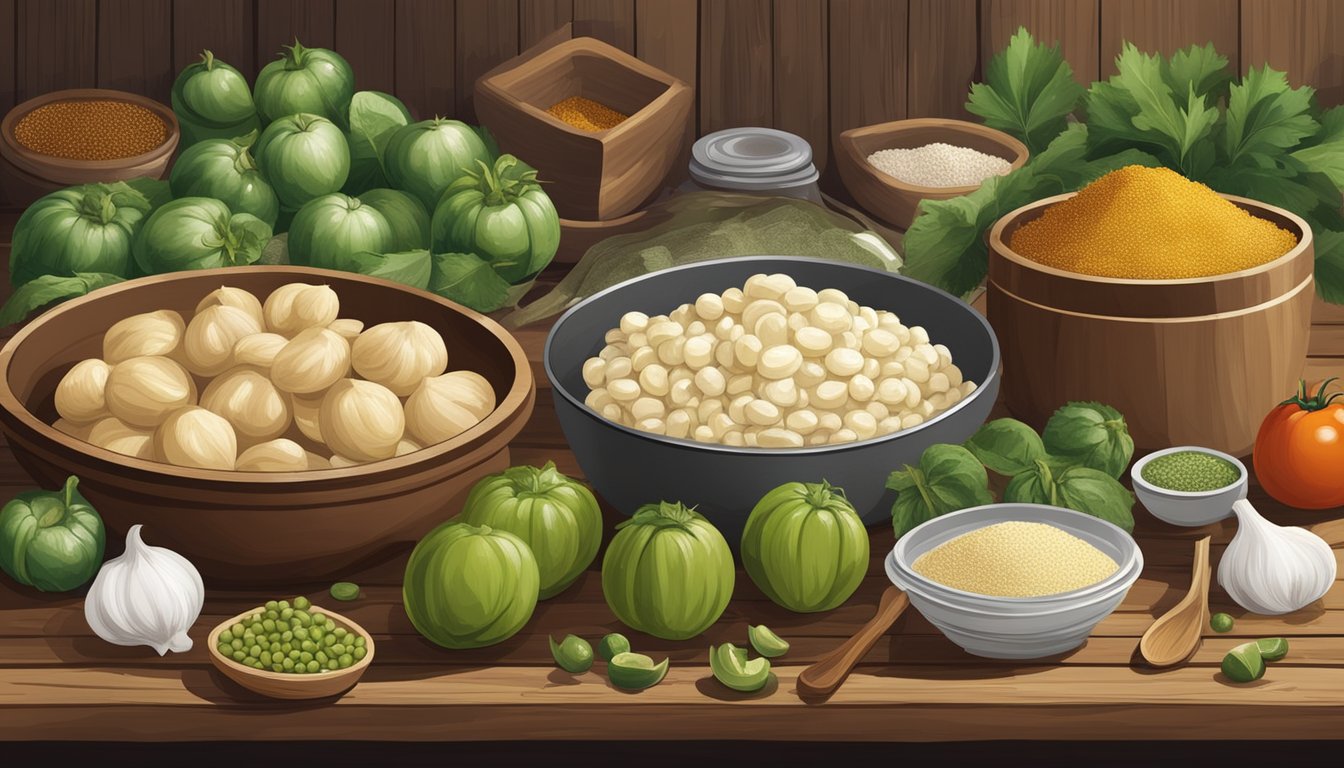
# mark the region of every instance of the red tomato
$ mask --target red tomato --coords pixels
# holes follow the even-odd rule
[[[1325,390],[1334,378],[1325,381],[1313,397],[1308,394],[1306,384],[1302,382],[1298,395],[1274,408],[1264,420],[1257,435],[1253,458],[1254,466],[1259,483],[1275,499],[1294,508],[1321,509],[1344,506],[1344,403],[1334,402],[1344,391],[1326,395]]]

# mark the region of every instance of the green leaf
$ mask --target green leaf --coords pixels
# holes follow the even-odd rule
[[[1112,407],[1097,402],[1070,402],[1057,410],[1048,421],[1042,435],[1045,450],[1055,457],[1066,459],[1075,464],[1099,470],[1116,479],[1122,474],[1132,458],[1134,446],[1123,415]]]
[[[18,287],[0,310],[0,326],[6,326],[19,322],[35,310],[48,304],[84,295],[105,286],[123,282],[124,278],[106,273],[77,273],[73,276],[65,277],[50,275],[40,276]]]
[[[1292,152],[1291,156],[1312,170],[1326,175],[1337,188],[1344,188],[1344,107],[1336,107],[1325,112],[1320,120],[1321,130],[1314,139],[1315,143]]]
[[[992,503],[993,499],[988,488],[988,477],[984,468],[972,453],[960,445],[946,444],[935,444],[924,451],[917,466],[895,472],[888,478],[887,487],[897,491],[898,495],[893,507],[893,525],[898,538],[914,527],[932,518],[957,510]]]
[[[1199,96],[1212,96],[1211,101],[1215,102],[1226,94],[1227,88],[1234,76],[1228,65],[1228,59],[1217,52],[1211,42],[1203,46],[1191,46],[1176,52],[1164,65],[1163,76],[1175,96],[1180,107],[1189,108],[1188,95],[1192,93]]]
[[[1317,292],[1326,301],[1337,304],[1344,304],[1344,232],[1317,229],[1314,233],[1315,241],[1315,275]]]
[[[350,130],[347,135],[351,159],[351,179],[347,180],[345,189],[356,194],[370,189],[387,187],[385,156],[386,148],[393,134],[411,121],[409,112],[402,102],[391,95],[377,91],[359,91],[352,98],[349,111]]]
[[[351,255],[351,260],[358,273],[399,283],[422,290],[429,289],[433,261],[428,250],[419,249],[399,253],[377,254],[362,252]]]
[[[985,72],[985,82],[973,84],[966,109],[983,118],[986,125],[1008,132],[1023,141],[1033,153],[1041,150],[1066,127],[1066,118],[1077,106],[1084,93],[1083,87],[1076,82],[1058,44],[1051,47],[1037,44],[1026,28],[1020,27],[1005,49],[992,58]]]
[[[472,254],[452,253],[433,255],[431,274],[427,288],[432,292],[480,312],[492,312],[506,305],[509,293],[509,283],[496,273],[489,263]]]
[[[172,199],[172,192],[168,181],[149,177],[138,177],[123,182],[129,187],[142,195],[148,202],[151,212]]]
[[[1076,467],[1067,470],[1060,475],[1056,484],[1056,498],[1059,505],[1111,522],[1128,532],[1132,532],[1134,525],[1132,510],[1135,498],[1118,480],[1102,471],[1085,467]]]
[[[1037,504],[1055,504],[1053,475],[1048,462],[1037,461],[1029,468],[1013,476],[1004,492],[1004,501],[1008,503]]]
[[[1192,158],[1192,150],[1211,135],[1219,117],[1217,106],[1210,106],[1206,97],[1198,94],[1194,82],[1187,81],[1180,100],[1185,106],[1181,107],[1168,79],[1172,76],[1160,57],[1146,55],[1127,42],[1116,61],[1118,73],[1105,84],[1097,83],[1089,94],[1089,121],[1105,128],[1112,139],[1135,142],[1163,148],[1174,166],[1188,174],[1193,170],[1203,170],[1212,164],[1213,156],[1207,150]]]
[[[1044,456],[1046,452],[1040,436],[1027,424],[1012,418],[1001,418],[985,423],[966,444],[967,449],[990,470],[1000,475],[1013,476],[1033,467],[1035,460]]]
[[[1266,66],[1261,69],[1250,69],[1240,83],[1231,86],[1226,121],[1222,137],[1223,149],[1229,167],[1242,165],[1248,156],[1261,155],[1267,158],[1274,158],[1295,147],[1304,139],[1314,134],[1320,126],[1311,116],[1311,100],[1314,90],[1309,87],[1291,88],[1284,73]]]

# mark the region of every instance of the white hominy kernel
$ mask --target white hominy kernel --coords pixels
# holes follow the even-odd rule
[[[745,281],[743,292],[749,299],[777,299],[783,295],[778,286],[771,280],[770,276],[763,274],[758,274],[750,277]]]
[[[714,351],[714,360],[717,365],[726,371],[731,372],[737,370],[737,365],[733,350],[734,342],[725,340],[721,340],[716,345]]]
[[[935,410],[932,404],[929,400],[923,400],[916,406],[915,411],[926,420],[933,416]]]
[[[950,388],[950,381],[948,376],[944,373],[940,371],[935,373],[931,374],[927,385],[930,391],[938,393],[946,393]]]
[[[626,334],[618,328],[608,330],[604,338],[605,343],[609,345],[616,345],[626,340]]]
[[[630,402],[636,399],[640,396],[641,392],[640,386],[636,381],[629,379],[619,379],[609,382],[607,389],[612,398],[619,402]]]
[[[845,303],[851,316],[857,317],[859,313],[859,305],[854,300],[850,300]]]
[[[638,373],[641,372],[650,365],[657,362],[657,355],[656,351],[649,347],[645,346],[635,350],[630,356],[633,371]]]
[[[860,372],[863,368],[863,357],[858,351],[846,348],[838,348],[828,353],[825,359],[825,367],[833,375],[847,378]]]
[[[866,358],[861,372],[865,376],[875,381],[881,378],[881,365],[876,358]]]
[[[676,336],[668,340],[657,346],[657,353],[659,360],[668,365],[680,365],[684,363],[684,348],[687,340],[681,336]]]
[[[850,379],[848,386],[849,397],[856,401],[864,403],[872,399],[875,393],[875,386],[872,380],[863,374],[857,374]]]
[[[952,360],[951,353],[948,347],[942,344],[932,344],[933,348],[937,354],[939,367],[945,367],[951,364]]]
[[[671,437],[684,438],[690,433],[691,427],[691,419],[689,414],[684,410],[679,409],[669,413],[665,421],[666,434]]]
[[[604,405],[611,402],[610,396],[604,388],[590,390],[584,401],[585,405],[595,410],[600,411]]]
[[[840,407],[848,398],[848,385],[847,381],[827,380],[817,385],[809,395],[812,404],[817,407],[829,410]]]
[[[896,336],[903,346],[911,343],[912,337],[911,331],[906,326],[898,324],[889,330]]]
[[[621,407],[614,403],[609,403],[601,407],[600,412],[604,417],[610,420],[625,424],[631,423],[631,420],[625,417],[625,413]]]
[[[901,418],[901,429],[909,429],[923,423],[924,419],[919,413],[908,413]]]
[[[641,331],[631,335],[626,344],[628,349],[636,349],[649,346],[646,333]]]
[[[708,397],[718,397],[724,393],[727,383],[721,371],[712,367],[705,367],[696,372],[694,383],[701,393]]]
[[[852,350],[857,352],[860,348],[861,344],[859,335],[851,331],[845,331],[837,336],[837,345],[846,349]]]
[[[935,188],[980,186],[989,177],[1005,175],[1012,169],[1009,161],[997,156],[981,152],[976,149],[939,142],[935,142],[917,147],[884,149],[871,153],[867,158],[868,163],[881,172],[909,185]]]
[[[756,399],[750,394],[742,394],[732,399],[728,405],[727,412],[732,421],[738,424],[747,424],[746,410],[746,406]]]
[[[906,397],[903,402],[907,409],[913,409],[918,405],[922,398],[922,394],[918,384],[908,378],[903,377],[900,381],[906,389]]]
[[[669,393],[669,381],[667,368],[655,363],[645,367],[639,374],[639,382],[643,391],[653,396],[661,397]]]
[[[850,300],[848,295],[839,289],[831,288],[827,288],[818,291],[818,297],[820,302],[828,302],[835,303],[842,306],[847,306]]]
[[[828,443],[833,444],[840,444],[853,442],[859,439],[858,434],[851,429],[847,428],[843,428],[833,432]]]
[[[813,433],[806,438],[806,444],[809,446],[817,446],[829,444],[829,440],[830,434],[823,431],[818,431]]]
[[[794,376],[795,382],[798,386],[806,389],[813,387],[825,380],[827,376],[826,368],[820,363],[812,360],[807,360],[800,367]]]
[[[890,412],[887,406],[881,402],[875,400],[870,402],[865,406],[865,410],[875,418],[879,422],[889,416]]]
[[[910,343],[916,346],[929,343],[930,338],[926,329],[922,326],[915,326],[910,329]]]
[[[715,323],[714,332],[715,337],[721,340],[728,340],[735,323],[734,319],[730,316],[724,316]]]
[[[608,360],[625,355],[622,347],[615,345],[608,345],[599,352],[598,358],[604,360]]]
[[[755,425],[764,427],[774,425],[780,420],[781,414],[778,407],[764,399],[755,399],[746,404],[743,410],[748,422]]]
[[[823,429],[829,432],[833,432],[843,427],[843,421],[839,414],[831,412],[819,413],[819,428]]]
[[[730,329],[729,340],[735,342],[747,333],[747,329],[741,324],[736,324]]]
[[[740,315],[746,305],[746,298],[742,290],[734,287],[728,289],[721,294],[721,298],[725,311],[734,314]]]
[[[905,362],[906,370],[906,378],[921,384],[929,380],[930,374],[928,365],[920,356],[913,356]]]
[[[713,431],[716,439],[721,439],[725,433],[733,429],[737,428],[737,424],[727,413],[716,413],[706,422]]]
[[[683,335],[684,329],[682,325],[676,322],[670,320],[650,327],[646,333],[649,346],[658,347],[663,343]]]
[[[959,402],[963,397],[960,390],[954,387],[947,390],[944,394],[945,407],[949,408]]]
[[[735,397],[752,390],[754,386],[753,376],[750,374],[739,374],[728,379],[725,389],[725,393],[731,397]]]
[[[706,321],[715,321],[722,317],[724,310],[724,304],[722,299],[719,295],[707,292],[699,296],[695,303],[695,307],[698,317]]]
[[[932,410],[939,411],[946,409],[945,396],[943,393],[934,393],[927,396],[924,403],[931,406]]]
[[[758,433],[758,445],[762,447],[772,447],[793,448],[802,447],[804,443],[802,436],[792,430],[777,428],[768,428]]]
[[[744,430],[743,433],[744,442],[746,447],[758,447],[758,433],[750,430]]]
[[[789,413],[785,419],[785,426],[789,429],[801,435],[806,436],[816,430],[818,426],[818,418],[816,414],[809,410],[796,410]]]
[[[959,387],[964,397],[974,392],[977,386],[974,382],[964,381]]]
[[[734,447],[742,447],[746,445],[743,432],[739,430],[733,430],[722,435],[721,440],[722,444]]]
[[[833,344],[833,337],[825,331],[814,326],[806,326],[795,331],[794,336],[794,342],[803,354],[810,357],[820,357],[829,352]]]
[[[801,329],[807,326],[808,320],[806,316],[800,312],[792,312],[789,316],[787,322],[788,331],[791,336]]]
[[[795,347],[786,345],[770,346],[761,353],[757,364],[757,368],[760,375],[768,379],[781,379],[790,377],[799,370],[803,362],[802,354]]]
[[[903,364],[909,360],[913,353],[913,347],[903,345],[894,353],[891,359],[896,362]]]
[[[800,392],[791,378],[784,378],[766,382],[762,388],[761,396],[781,409],[791,408],[797,404]]]
[[[760,355],[763,350],[763,345],[758,337],[753,334],[746,334],[735,341],[733,350],[735,359],[747,368],[753,368],[757,365]]]
[[[845,306],[829,302],[823,302],[814,307],[808,314],[811,324],[831,334],[837,334],[850,329],[852,322],[852,317]]]
[[[618,379],[622,379],[631,376],[633,368],[630,358],[626,357],[616,357],[607,361],[604,374],[608,384]]]
[[[851,329],[857,338],[862,339],[863,335],[872,328],[862,316],[858,315],[853,318]]]
[[[650,397],[640,397],[630,404],[629,408],[632,415],[636,421],[641,421],[652,418],[661,418],[665,413],[665,407],[661,399]]]
[[[754,330],[762,318],[768,315],[777,314],[787,321],[787,312],[779,302],[767,299],[752,301],[742,312],[742,323],[744,327]]]
[[[693,434],[694,439],[701,442],[711,442],[715,440],[715,435],[712,429],[708,425],[702,425],[695,427]]]
[[[878,328],[878,318],[877,311],[870,307],[865,306],[860,308],[859,317],[863,318],[867,324],[869,328]]]
[[[914,355],[920,357],[931,369],[936,367],[940,361],[937,353],[931,344],[925,343],[920,344],[915,347]]]
[[[703,335],[707,333],[708,329],[703,321],[696,319],[689,322],[686,326],[686,330],[685,335],[689,338]]]
[[[882,364],[880,368],[880,378],[897,378],[905,376],[905,367],[903,363],[893,361]]]
[[[670,386],[668,396],[674,405],[683,406],[689,405],[694,396],[694,386],[692,380],[681,380]]]
[[[795,408],[805,408],[809,406],[809,397],[806,389],[800,388],[795,384],[797,391],[797,400]]]
[[[644,331],[647,327],[650,318],[644,313],[636,311],[626,312],[621,318],[619,325],[619,330],[627,336],[635,333]]]
[[[702,401],[696,408],[697,419],[700,424],[707,424],[710,418],[714,415],[723,412],[724,407],[721,399],[714,398]]]
[[[689,323],[693,315],[693,307],[689,304],[682,304],[668,316],[671,321],[684,327]]]
[[[683,356],[686,365],[697,370],[709,365],[714,360],[714,346],[709,339],[699,335],[686,339],[683,348]]]
[[[677,366],[670,369],[668,374],[669,386],[674,385],[681,381],[686,381],[693,380],[694,376],[693,372],[683,366]]]
[[[585,383],[590,389],[602,386],[606,381],[605,377],[606,361],[598,357],[587,359],[582,368],[582,375]]]
[[[843,420],[845,427],[851,430],[861,439],[866,439],[876,434],[877,426],[877,421],[872,415],[862,410],[848,412]]]
[[[948,364],[941,370],[948,378],[950,388],[960,388],[963,382],[963,374],[959,367],[954,364]]]
[[[876,396],[879,401],[889,406],[903,404],[907,396],[907,392],[904,384],[900,378],[888,377],[880,380],[877,385]]]
[[[635,427],[640,430],[656,434],[663,434],[665,430],[665,424],[661,418],[650,418],[636,421]]]
[[[894,334],[879,327],[869,330],[864,336],[862,347],[863,351],[870,355],[877,357],[885,357],[893,354],[900,345],[898,340]]]
[[[800,313],[809,311],[819,303],[818,294],[810,288],[799,286],[791,289],[785,293],[782,300],[788,310]]]
[[[894,433],[900,431],[901,427],[901,420],[899,416],[889,416],[879,420],[877,430],[879,435],[885,435]]]
[[[788,320],[784,315],[772,313],[764,316],[757,322],[754,328],[755,335],[761,339],[763,345],[767,348],[787,344],[789,340]]]

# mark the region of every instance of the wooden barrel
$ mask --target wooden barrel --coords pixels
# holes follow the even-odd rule
[[[1166,280],[1115,279],[1072,273],[1041,265],[1010,250],[1006,244],[1019,226],[1040,216],[1049,206],[1071,197],[1072,193],[1040,200],[1002,217],[989,232],[988,316],[1003,348],[1003,395],[1010,413],[1040,428],[1055,409],[1068,401],[1089,400],[1110,404],[1124,413],[1139,450],[1185,445],[1205,446],[1240,456],[1250,454],[1259,425],[1270,409],[1294,393],[1306,361],[1314,293],[1314,251],[1310,227],[1293,213],[1252,200],[1224,195],[1231,202],[1296,234],[1298,245],[1278,259],[1253,269],[1202,278]]]

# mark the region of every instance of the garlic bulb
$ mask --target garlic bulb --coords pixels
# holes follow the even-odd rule
[[[105,334],[103,340],[103,359],[109,364],[113,365],[133,357],[146,356],[168,356],[178,352],[184,335],[185,324],[180,314],[169,309],[134,315],[123,319],[112,325]]]
[[[335,453],[355,461],[373,461],[392,457],[404,433],[405,421],[402,405],[396,396],[385,387],[373,382],[354,379],[343,379],[335,384],[324,396],[319,416],[322,434]]]
[[[268,378],[255,369],[240,367],[228,371],[212,381],[205,389],[200,398],[200,406],[227,419],[241,440],[248,443],[270,440],[284,433],[289,423],[288,401]]]
[[[257,444],[242,452],[239,456],[234,468],[239,471],[306,471],[309,467],[308,453],[301,446],[293,441],[281,438]]]
[[[351,359],[350,344],[334,331],[324,328],[307,328],[299,332],[281,349],[272,362],[270,374],[275,386],[284,391],[297,394],[309,394],[324,391],[349,373]]]
[[[162,460],[178,466],[207,469],[234,470],[237,453],[237,437],[232,425],[224,418],[202,407],[190,406],[178,410],[171,414],[156,431],[154,437],[154,447],[157,454]]]
[[[186,366],[194,374],[207,377],[215,376],[228,368],[232,362],[232,351],[240,338],[263,332],[260,324],[245,311],[234,306],[214,305],[195,315],[186,328],[183,347]]]
[[[186,369],[172,359],[155,356],[144,356],[127,359],[113,367],[109,374],[105,389],[106,406],[112,415],[128,424],[141,427],[156,427],[173,411],[184,406],[195,404],[197,399],[196,385]]]
[[[356,338],[360,335],[364,327],[364,323],[357,319],[344,318],[335,320],[326,327],[340,335],[349,342],[353,343]]]
[[[300,283],[291,283],[279,287],[268,296],[263,307],[266,330],[292,337],[300,331],[312,327],[326,327],[336,319],[339,312],[339,300],[335,291],[328,286],[319,286]]]
[[[233,349],[233,364],[238,365],[247,365],[268,371],[278,353],[289,341],[287,337],[274,333],[264,332],[247,336],[238,340]]]
[[[182,556],[168,549],[146,545],[141,538],[142,525],[132,525],[127,535],[125,553],[106,562],[99,571],[85,599],[84,610],[87,623],[97,636],[110,643],[123,646],[149,645],[161,656],[170,651],[182,653],[191,649],[193,644],[188,632],[199,616],[204,602],[203,582],[196,568]]]
[[[496,406],[495,394],[489,382],[476,372],[462,370],[425,379],[406,401],[405,410],[408,432],[425,446],[449,439],[473,427],[485,418]]]
[[[359,335],[352,345],[352,363],[355,370],[363,378],[383,385],[399,396],[409,396],[424,378],[441,375],[447,368],[448,355],[443,339],[432,327],[417,321],[382,323],[371,328]]]
[[[87,359],[78,363],[68,371],[58,384],[54,396],[56,409],[62,418],[75,423],[90,423],[106,415],[105,387],[112,367],[100,359]]]
[[[250,292],[243,289],[222,286],[204,297],[196,306],[195,313],[199,313],[212,306],[230,306],[242,310],[254,318],[259,327],[264,324],[263,306],[258,298]]]
[[[148,460],[157,460],[156,452],[153,442],[154,430],[130,425],[114,417],[108,417],[94,424],[86,434],[86,442],[113,452]]]
[[[1329,544],[1304,528],[1278,526],[1263,518],[1248,501],[1241,499],[1232,505],[1238,519],[1238,530],[1222,557],[1218,572],[1218,582],[1238,605],[1253,613],[1265,615],[1280,615],[1300,610],[1324,596],[1336,579],[1336,561]]]

